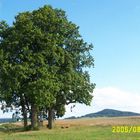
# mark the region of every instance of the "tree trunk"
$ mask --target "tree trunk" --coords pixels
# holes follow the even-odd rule
[[[51,129],[53,128],[53,123],[54,119],[53,116],[54,118],[54,113],[53,109],[49,109],[48,112],[48,128]]]
[[[38,117],[37,106],[33,104],[31,106],[31,128],[32,130],[36,130],[39,129],[38,124]]]
[[[28,124],[27,117],[27,111],[24,104],[23,106],[22,104],[22,110],[24,123],[24,129],[26,129]]]
[[[28,124],[27,115],[27,110],[25,104],[25,102],[23,96],[21,96],[21,100],[22,112],[24,123],[24,129],[26,129]]]
[[[43,125],[43,111],[40,111],[39,114],[39,127],[42,127]]]

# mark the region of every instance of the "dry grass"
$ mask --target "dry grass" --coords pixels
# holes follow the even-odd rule
[[[105,117],[91,118],[75,119],[59,120],[57,120],[54,122],[56,127],[66,127],[81,126],[109,126],[124,125],[140,125],[140,116],[135,116],[131,117]],[[22,122],[17,122],[16,125],[23,126]],[[47,125],[47,121],[44,121],[44,126]]]
[[[81,119],[65,120],[57,120],[55,123],[56,126],[108,126],[123,125],[140,125],[140,116],[135,116],[133,117],[109,117],[93,118],[87,118]]]

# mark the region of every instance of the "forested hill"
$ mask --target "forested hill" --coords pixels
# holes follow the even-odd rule
[[[124,111],[120,111],[112,109],[104,109],[104,110],[94,113],[87,114],[83,116],[77,118],[86,118],[89,117],[87,118],[98,117],[114,117],[129,116],[140,116],[140,114],[138,113]],[[72,116],[74,117],[70,117],[66,119],[76,119],[76,117]]]
[[[94,113],[87,114],[83,116],[80,117],[110,117],[125,116],[140,116],[140,114],[132,112],[122,111],[115,110],[111,109],[104,109],[104,110]]]

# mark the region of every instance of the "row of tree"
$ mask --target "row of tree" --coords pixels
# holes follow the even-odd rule
[[[89,73],[85,71],[86,67],[94,66],[94,60],[90,53],[93,48],[93,44],[87,44],[82,38],[79,33],[79,27],[73,23],[68,20],[66,15],[64,11],[60,9],[54,9],[50,6],[45,6],[31,12],[27,12],[19,13],[15,18],[13,25],[9,26],[6,22],[2,21],[0,23],[0,100],[2,104],[6,104],[5,108],[6,107],[12,107],[12,106],[21,108],[22,113],[24,121],[24,127],[26,128],[28,125],[28,113],[31,117],[31,128],[33,129],[38,128],[39,116],[40,112],[48,112],[48,127],[52,129],[52,123],[54,112],[56,117],[64,116],[65,110],[65,105],[72,103],[82,103],[88,105],[90,105],[92,98],[91,92],[92,94],[95,84],[90,83]]]

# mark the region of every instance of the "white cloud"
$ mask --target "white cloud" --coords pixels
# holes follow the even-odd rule
[[[67,106],[67,111],[65,117],[72,116],[80,116],[85,114],[90,113],[96,112],[106,108],[111,109],[115,109],[125,111],[129,111],[136,112],[140,113],[140,108],[139,110],[140,104],[140,94],[136,93],[131,93],[121,90],[117,88],[111,87],[107,87],[103,88],[99,88],[95,89],[94,94],[93,92],[94,97],[90,107],[89,106],[81,105],[77,104],[75,108],[74,108],[72,112],[70,110],[70,106],[72,105]]]
[[[140,99],[140,94],[132,93],[127,92],[119,89],[118,88],[108,87],[107,88],[97,89],[96,89],[94,94],[95,98],[95,100],[93,102],[96,106],[108,108],[113,108],[123,110],[125,110],[139,112],[140,102],[139,103]]]

